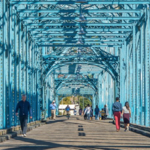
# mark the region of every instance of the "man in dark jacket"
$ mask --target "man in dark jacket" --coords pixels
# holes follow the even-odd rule
[[[32,113],[30,104],[27,100],[26,102],[26,95],[22,95],[22,101],[19,101],[16,108],[16,117],[18,114],[18,109],[19,111],[19,115],[20,123],[23,136],[22,134],[22,136],[26,137],[27,126],[28,114],[29,112],[30,114],[30,119],[32,119]]]

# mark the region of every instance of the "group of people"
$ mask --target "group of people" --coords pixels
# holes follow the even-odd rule
[[[119,97],[117,97],[116,100],[113,105],[112,108],[113,113],[115,121],[116,126],[116,130],[117,132],[120,131],[120,118],[123,118],[124,122],[125,131],[129,130],[130,119],[131,115],[131,111],[129,105],[129,103],[127,102],[125,102],[125,106],[123,108],[122,105],[119,100]],[[99,120],[99,118],[104,119],[106,119],[109,114],[108,109],[106,104],[103,109],[100,111],[98,107],[98,105],[96,105],[95,112],[95,120]],[[83,112],[84,118],[86,120],[94,119],[93,118],[93,110],[88,103],[87,108],[86,106]],[[79,115],[82,115],[82,109],[79,110]]]
[[[96,105],[96,107],[94,111],[95,111],[95,120],[99,120],[100,119],[98,118],[103,119],[107,118],[108,114],[108,109],[106,104],[103,109],[100,111],[100,108],[99,110],[98,105]],[[92,107],[90,107],[89,103],[84,109],[82,112],[82,108],[80,108],[79,113],[79,115],[83,115],[82,114],[84,115],[84,119],[87,120],[93,120],[93,111]]]
[[[131,114],[131,110],[130,109],[129,104],[130,103],[126,102],[124,107],[122,109],[122,104],[120,102],[118,96],[116,99],[116,102],[113,104],[112,109],[114,116],[116,126],[116,130],[117,132],[120,131],[120,118],[123,117],[124,121],[125,131],[129,130],[129,126]],[[20,123],[22,131],[22,136],[26,137],[27,128],[28,112],[30,115],[30,119],[32,119],[32,114],[30,102],[26,101],[26,95],[22,95],[22,101],[19,101],[16,108],[16,117],[18,114],[18,109],[19,111],[19,115]],[[108,109],[106,104],[104,108],[101,112],[96,104],[95,113],[95,119],[98,120],[101,113],[102,117],[103,115],[102,119],[107,117],[108,115]],[[84,112],[84,119],[92,120],[93,116],[93,110],[90,106],[89,103],[86,108],[85,107],[83,114]],[[56,106],[55,101],[53,101],[51,105],[50,103],[51,115],[52,119],[54,119],[55,120],[57,104]],[[67,105],[66,110],[67,114],[69,115],[70,108],[69,105]],[[82,112],[80,109],[79,112],[80,116],[82,113]]]

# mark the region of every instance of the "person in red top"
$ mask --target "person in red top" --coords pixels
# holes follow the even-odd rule
[[[116,100],[116,102],[114,103],[112,108],[115,120],[116,126],[116,130],[117,132],[120,131],[120,119],[122,111],[122,105],[119,101],[119,97],[117,97]]]

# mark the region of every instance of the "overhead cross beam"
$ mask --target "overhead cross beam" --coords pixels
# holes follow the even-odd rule
[[[79,25],[82,27],[101,27],[102,25],[102,27],[106,26],[104,27],[109,26],[107,27],[115,26],[113,27],[118,26],[116,27],[121,26],[133,26],[133,24],[129,23],[49,23],[43,22],[45,23],[27,23],[24,25],[32,27],[30,26],[45,26],[58,27],[58,26],[62,27],[75,26],[79,27]]]
[[[80,13],[80,9],[75,9],[63,10],[59,9],[61,10],[44,9],[18,9],[17,12],[20,13]],[[82,13],[141,13],[141,9],[133,9],[123,10],[117,9],[119,10],[113,9],[82,9]]]
[[[77,36],[76,38],[63,38],[65,37],[60,38],[56,37],[57,38],[51,38],[40,36],[42,37],[38,36],[34,36],[33,39],[35,40],[39,40],[37,41],[41,40],[49,42],[47,41],[57,41],[55,40],[60,41],[73,41],[78,40]],[[88,41],[99,41],[106,40],[104,41],[108,40],[112,40],[110,41],[114,40],[112,41],[119,40],[124,40],[127,38],[123,37],[124,38],[120,37],[107,37],[109,38],[105,37],[94,38],[90,37],[92,38],[85,37],[82,37],[83,40]]]
[[[68,20],[77,21],[81,18],[77,17],[40,17],[34,16],[36,17],[32,17],[28,16],[30,17],[23,17],[19,20],[27,21],[34,20]],[[89,20],[132,20],[137,21],[141,18],[139,17],[86,17],[84,18],[88,21]]]
[[[72,31],[80,31],[80,29],[78,28],[61,28],[63,29],[59,28],[29,28],[28,31],[33,31],[31,32],[38,31],[50,31],[55,32],[53,31],[57,32],[64,31],[69,31],[67,32]],[[109,32],[116,31],[116,29],[112,28],[102,28],[96,29],[92,28],[88,29],[89,28],[85,29],[84,30],[84,31],[91,32],[95,32],[95,31],[99,32],[103,31],[104,32]],[[130,28],[119,28],[118,31],[121,31],[130,32],[134,29]]]
[[[88,4],[93,5],[97,4],[98,5],[115,5],[128,4],[126,5],[130,4],[128,5],[133,4],[143,4],[141,5],[146,4],[150,4],[150,1],[148,0],[141,0],[143,1],[139,0],[109,0],[107,1],[101,0],[97,1],[88,1],[85,3],[81,5],[86,5]],[[28,4],[33,5],[66,5],[77,4],[76,1],[13,1],[11,0],[10,3],[12,5],[30,5]]]
[[[121,47],[121,45],[76,45],[78,44],[74,45],[63,45],[57,44],[59,45],[55,44],[40,44],[40,46],[37,42],[38,47],[87,47],[85,48],[92,47]]]
[[[88,78],[74,79],[76,78],[68,78],[64,79],[59,80],[61,81],[57,80],[54,80],[58,82],[59,81],[58,85],[56,86],[56,90],[60,89],[61,88],[64,83],[65,85],[64,86],[67,84],[72,84],[70,85],[75,84],[88,84],[95,90],[97,90],[97,88],[93,82],[93,80],[91,80]]]
[[[45,55],[47,56],[43,56],[43,60],[45,63],[49,63],[51,61],[64,61],[62,62],[69,61],[81,61],[79,60],[86,61],[93,61],[98,62],[96,61],[100,62],[104,61],[108,61],[112,63],[116,63],[118,61],[118,57],[116,56],[110,56],[112,55],[108,56],[103,56],[105,55],[101,56],[87,56],[89,55],[85,56],[76,55],[72,56],[57,56]]]
[[[43,32],[45,33],[41,32],[35,32],[37,33],[33,32],[35,33],[31,32],[31,34],[32,36],[37,35],[42,36],[46,35],[44,36],[54,36],[52,37],[61,36],[80,36],[76,33],[53,33],[45,32],[47,33]],[[87,33],[83,35],[82,36],[82,37],[93,36],[99,36],[97,37],[106,36],[118,36],[127,37],[128,35],[128,33],[98,33],[94,32],[96,33]]]

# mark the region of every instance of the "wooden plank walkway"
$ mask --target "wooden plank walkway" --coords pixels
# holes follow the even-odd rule
[[[125,133],[123,128],[122,127],[120,132],[116,132],[115,127],[115,126],[110,123],[109,124],[107,120],[105,121],[84,121],[81,117],[75,116],[77,117],[71,117],[69,121],[66,117],[58,117],[55,121],[51,121],[47,124],[33,130],[27,133],[27,137],[26,138],[19,136],[10,140],[3,142],[5,143],[0,143],[0,149],[3,150],[57,150],[55,149],[62,150],[81,150],[86,149],[93,150],[97,149],[106,150],[118,150],[123,149],[123,150],[150,149],[150,138],[141,135],[130,131],[126,132]]]

